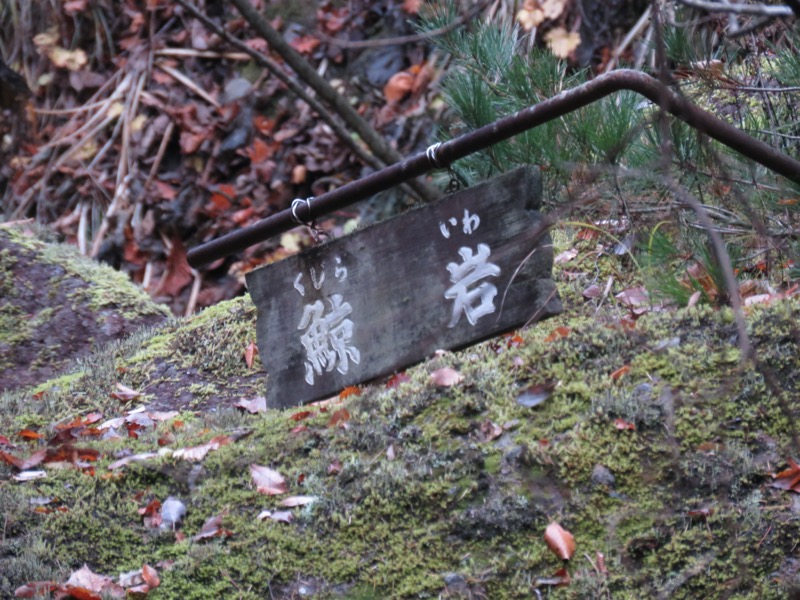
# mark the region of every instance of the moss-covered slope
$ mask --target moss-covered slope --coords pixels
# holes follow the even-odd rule
[[[254,335],[255,311],[244,297],[107,347],[64,378],[1,399],[0,435],[38,424],[49,438],[52,423],[100,409],[109,418],[123,413],[120,401],[109,396],[118,381],[143,393],[134,403],[183,411],[172,419],[106,440],[76,439],[73,445],[101,451],[95,470],[45,468],[48,477],[25,483],[12,482],[13,467],[0,464],[0,509],[6,516],[0,554],[0,595],[5,597],[27,580],[63,579],[82,563],[111,576],[149,564],[160,570],[161,582],[150,598],[270,597],[419,598],[432,597],[525,598],[562,566],[541,539],[548,522],[555,520],[574,534],[578,549],[569,566],[571,586],[540,589],[557,597],[784,598],[799,564],[794,554],[800,530],[794,493],[770,487],[771,475],[793,455],[794,417],[799,388],[797,319],[800,306],[794,299],[751,310],[747,322],[762,367],[742,366],[730,313],[703,308],[643,316],[632,328],[612,319],[548,321],[521,333],[522,341],[502,339],[435,358],[406,372],[410,379],[393,388],[380,381],[299,421],[292,418],[306,408],[251,415],[232,408],[236,401],[263,393],[263,374],[244,365],[243,351]],[[139,509],[173,495],[188,507],[177,531],[146,527]],[[249,465],[271,466],[287,479],[289,493],[270,497],[255,490]],[[297,494],[317,497],[314,503],[292,509],[292,523],[256,519],[262,509],[281,510],[280,498]],[[168,449],[190,448],[232,431],[235,439],[195,463],[173,456]],[[516,402],[521,391],[540,383],[557,383],[551,397],[531,409]],[[436,387],[429,374],[442,367],[454,368],[465,377],[456,386]],[[221,514],[224,535],[193,541],[205,520]],[[109,465],[123,456],[160,450],[162,455],[109,471]],[[329,421],[342,407],[347,410],[346,428]],[[558,324],[570,326],[566,337],[547,338]],[[44,497],[61,510],[34,511]],[[8,452],[25,457],[34,448],[15,448]]]
[[[118,339],[145,325],[152,325],[164,321],[169,313],[165,308],[154,304],[146,294],[131,284],[124,275],[108,267],[81,257],[75,247],[47,242],[40,237],[42,233],[29,226],[0,226],[0,391],[37,383],[59,372],[70,359],[87,355],[93,346]]]

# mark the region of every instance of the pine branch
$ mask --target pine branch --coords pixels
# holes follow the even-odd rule
[[[356,132],[375,155],[387,164],[402,162],[403,157],[360,116],[344,97],[340,94],[298,53],[282,37],[252,5],[248,0],[232,0],[235,6],[257,33],[267,41],[271,49],[280,55],[301,80],[307,84]],[[422,181],[416,180],[408,183],[426,201],[434,201],[440,195],[436,190]]]

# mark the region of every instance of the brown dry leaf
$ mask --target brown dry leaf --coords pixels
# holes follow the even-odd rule
[[[481,442],[486,442],[491,441],[501,436],[503,432],[503,428],[495,423],[491,422],[489,419],[480,424],[480,427],[478,431],[478,436]]]
[[[116,383],[116,387],[117,391],[111,393],[111,397],[120,401],[124,402],[128,402],[134,400],[138,398],[142,395],[141,392],[135,390],[120,383]]]
[[[191,461],[201,461],[210,451],[215,450],[234,441],[233,438],[227,435],[221,435],[215,437],[205,444],[193,447],[178,449],[173,452],[173,457]]]
[[[555,381],[546,381],[546,382],[532,385],[525,389],[517,398],[517,403],[523,406],[530,408],[537,406],[550,398],[557,385]]]
[[[244,409],[253,414],[260,413],[264,413],[267,411],[266,400],[264,396],[260,396],[249,400],[242,398],[234,404],[235,407]]]
[[[544,342],[549,343],[562,338],[566,337],[570,334],[571,330],[569,327],[563,326],[558,326],[545,338]]]
[[[581,42],[580,35],[576,32],[569,32],[562,27],[556,27],[549,31],[544,38],[553,54],[561,58],[568,58],[571,53],[579,46]]]
[[[773,480],[771,487],[779,489],[788,490],[800,493],[800,465],[792,459],[788,457],[787,461],[790,467],[780,472],[772,475]]]
[[[628,373],[631,369],[630,365],[623,365],[623,366],[611,373],[610,377],[615,381],[619,380],[622,377]]]
[[[616,418],[614,421],[614,425],[617,429],[622,430],[628,430],[635,431],[635,425],[620,418]]]
[[[99,594],[111,589],[116,585],[110,577],[97,574],[92,571],[85,563],[82,568],[72,573],[64,586],[68,588],[72,586],[90,591]],[[69,592],[74,595],[72,591]]]
[[[251,476],[253,481],[256,486],[258,492],[269,495],[276,495],[283,494],[288,492],[288,486],[282,475],[269,467],[251,464],[250,469]]]
[[[403,383],[410,381],[410,377],[403,372],[392,375],[386,383],[386,387],[391,389],[393,388],[397,388]]]
[[[345,407],[334,412],[329,420],[328,427],[334,427],[338,426],[346,429],[346,424],[350,418],[350,414]]]
[[[192,537],[193,542],[214,537],[228,537],[232,535],[232,532],[221,527],[222,523],[223,514],[222,514],[209,517],[196,535]]]
[[[383,92],[387,102],[391,104],[400,102],[410,93],[414,86],[415,79],[413,75],[405,71],[401,71],[393,75],[385,85]]]
[[[315,502],[318,498],[314,496],[303,495],[299,496],[291,496],[280,501],[281,505],[291,508],[299,506],[303,506]]]
[[[145,582],[150,589],[154,589],[160,585],[160,578],[156,569],[146,564],[144,564],[142,568],[142,576]]]
[[[563,560],[569,560],[575,552],[576,545],[573,535],[569,532],[561,527],[558,523],[552,522],[547,527],[544,536],[545,541],[549,549],[557,556]]]
[[[445,387],[450,387],[463,381],[464,377],[461,373],[449,367],[444,367],[439,369],[438,369],[431,373],[431,379],[436,386]]]
[[[182,242],[179,237],[173,237],[172,244],[166,263],[166,269],[163,274],[161,279],[156,287],[152,292],[153,297],[161,295],[172,297],[179,295],[182,290],[193,280],[192,270],[188,263],[185,250]]]
[[[252,369],[254,358],[258,353],[258,349],[256,343],[252,340],[246,347],[244,353],[245,361],[248,369]]]
[[[8,453],[0,451],[0,460],[1,460],[13,466],[19,470],[24,471],[43,462],[47,454],[47,449],[40,449],[33,453],[26,459],[22,459]]]

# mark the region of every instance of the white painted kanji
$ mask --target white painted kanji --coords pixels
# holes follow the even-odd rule
[[[494,299],[497,293],[497,288],[492,284],[483,280],[489,277],[496,277],[501,271],[498,266],[488,261],[491,251],[487,244],[478,244],[476,254],[468,247],[462,247],[458,250],[463,262],[459,264],[454,262],[448,263],[447,268],[450,273],[450,279],[453,285],[446,290],[444,295],[446,299],[453,300],[452,315],[448,327],[452,329],[459,321],[463,313],[471,325],[475,325],[478,319],[495,311]]]
[[[305,306],[298,330],[306,330],[299,339],[306,351],[305,380],[309,385],[313,385],[315,374],[318,376],[335,368],[340,374],[347,374],[351,361],[356,364],[360,363],[360,350],[351,344],[353,332],[353,322],[348,317],[352,312],[352,307],[348,302],[344,302],[341,294],[332,294],[328,299],[330,310],[326,315],[323,302],[318,300]]]

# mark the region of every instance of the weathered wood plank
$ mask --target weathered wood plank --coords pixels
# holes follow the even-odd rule
[[[537,169],[524,167],[485,183],[458,192],[435,202],[247,274],[247,283],[258,310],[257,330],[259,351],[268,373],[267,406],[289,407],[334,394],[345,387],[404,368],[430,356],[435,350],[460,348],[562,311],[551,275],[552,252],[549,234],[535,239],[535,225],[540,221],[541,179]]]

